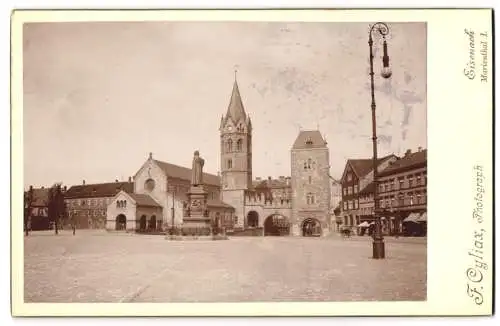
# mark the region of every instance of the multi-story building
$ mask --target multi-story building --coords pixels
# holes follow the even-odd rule
[[[360,224],[366,216],[361,213],[367,210],[366,209],[363,202],[365,198],[366,188],[369,187],[373,180],[373,159],[348,159],[341,179],[342,190],[341,213],[341,217],[342,227],[347,228],[353,228]],[[397,160],[397,157],[393,154],[378,159],[378,166],[377,166],[379,173],[384,170],[393,162]]]
[[[292,194],[292,234],[297,235],[328,234],[330,229],[330,218],[331,196],[329,170],[330,169],[329,156],[329,150],[326,142],[318,130],[313,130],[309,131],[301,131],[293,145],[291,152],[291,163],[292,169],[291,174]]]
[[[419,148],[417,152],[412,153],[409,149],[402,158],[394,162],[386,169],[379,173],[377,198],[384,218],[384,226],[387,233],[402,232],[418,235],[422,235],[426,234],[427,210],[427,150]]]
[[[89,228],[104,229],[106,225],[106,217],[108,204],[112,201],[116,194],[123,190],[128,193],[133,193],[133,184],[130,177],[128,182],[121,182],[117,180],[110,183],[88,184],[83,180],[82,184],[71,186],[65,193],[65,200],[70,220],[74,222],[77,228]]]
[[[32,195],[32,199],[30,207],[29,226],[27,227],[31,230],[46,230],[50,229],[52,221],[49,220],[48,210],[49,198],[49,189],[44,187],[38,188],[34,188],[30,185],[30,190]]]

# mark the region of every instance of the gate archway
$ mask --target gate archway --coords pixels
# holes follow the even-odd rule
[[[155,230],[156,228],[156,216],[154,215],[152,215],[149,220],[149,224],[148,229],[151,230]]]
[[[141,231],[142,231],[146,230],[147,224],[147,219],[146,215],[142,215],[140,219],[140,227],[139,227]]]
[[[250,227],[258,227],[259,225],[259,216],[257,212],[255,211],[250,211],[247,216],[247,226]]]
[[[290,224],[287,217],[278,214],[274,214],[267,217],[264,223],[264,236],[286,236],[290,234]]]
[[[120,214],[116,217],[116,221],[115,230],[126,230],[126,217],[124,214]]]
[[[309,236],[321,236],[321,231],[322,233],[321,227],[321,223],[316,219],[312,218],[308,218],[303,221],[302,226],[302,235],[306,237]]]

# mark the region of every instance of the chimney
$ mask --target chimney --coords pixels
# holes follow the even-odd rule
[[[421,152],[422,151],[422,147],[420,145],[418,148],[418,152]]]
[[[82,184],[85,185],[85,180],[83,180]]]
[[[130,184],[132,182],[132,178],[133,177],[129,176],[128,181]]]
[[[279,176],[279,180],[282,182],[286,181],[285,180],[285,177],[283,176]]]
[[[120,181],[117,179],[115,179],[115,182],[118,183]]]
[[[149,154],[149,158],[151,161],[153,157],[151,156],[153,155],[151,151]]]
[[[271,181],[272,179],[272,177],[270,176],[268,176],[268,180]]]
[[[64,186],[63,189],[64,192],[68,191],[67,190],[67,186]]]
[[[291,177],[286,177],[286,184],[289,185],[290,185],[291,179]]]
[[[411,153],[411,149],[407,149],[406,153],[405,151],[405,156],[403,157],[408,157]]]

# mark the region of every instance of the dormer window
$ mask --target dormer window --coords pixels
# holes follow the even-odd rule
[[[307,144],[305,145],[312,145],[313,143],[311,138],[308,138],[305,143]]]

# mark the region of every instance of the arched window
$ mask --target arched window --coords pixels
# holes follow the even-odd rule
[[[242,151],[242,139],[238,139],[237,144],[237,149],[238,153],[240,151]]]
[[[307,170],[307,162],[304,162],[304,170]]]
[[[311,169],[312,160],[309,158],[307,162],[307,168],[310,169]]]
[[[230,139],[227,141],[226,152],[232,152],[232,150],[233,144],[231,139]]]
[[[315,202],[315,198],[314,194],[310,193],[307,193],[306,199],[307,197],[307,203],[308,205],[316,203]]]
[[[227,162],[227,166],[229,170],[230,169],[232,168],[232,161],[230,158]]]

